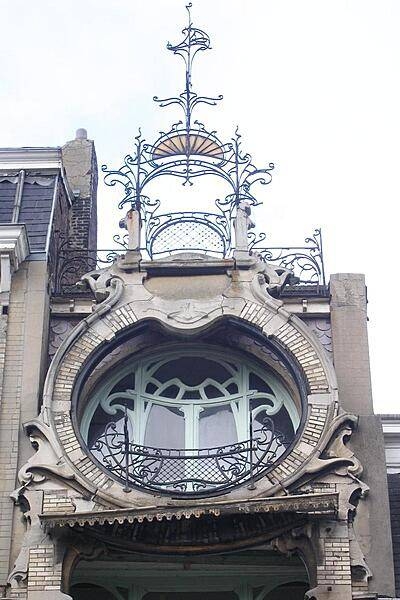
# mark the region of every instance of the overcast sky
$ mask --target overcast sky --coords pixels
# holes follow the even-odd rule
[[[400,412],[398,385],[394,380],[399,370],[398,346],[399,254],[400,34],[400,0],[193,0],[193,22],[211,35],[213,50],[200,56],[193,73],[194,90],[208,95],[225,94],[221,106],[200,112],[199,117],[226,139],[239,124],[245,149],[252,154],[257,165],[273,161],[276,165],[272,184],[259,191],[264,205],[252,212],[258,229],[268,232],[270,245],[299,244],[318,226],[322,226],[327,272],[365,272],[369,299],[369,325],[375,407],[378,412]],[[180,29],[187,23],[184,0],[0,0],[0,146],[59,146],[73,137],[78,126],[87,128],[90,138],[95,140],[99,165],[119,166],[140,126],[149,141],[175,121],[175,112],[155,106],[152,95],[167,96],[184,90],[181,61],[165,50],[165,43],[180,41]],[[106,189],[100,179],[99,200],[99,245],[108,247],[122,215],[117,211],[118,191]],[[214,190],[200,187],[182,200],[190,207],[208,202]],[[182,190],[171,186],[164,188],[166,203],[182,197]]]

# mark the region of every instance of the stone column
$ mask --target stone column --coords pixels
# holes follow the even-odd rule
[[[248,265],[251,261],[251,258],[249,254],[248,241],[248,232],[254,225],[250,218],[251,210],[249,203],[243,201],[237,206],[234,224],[235,238],[235,248],[233,256],[238,266]]]
[[[358,427],[349,444],[365,469],[362,478],[371,490],[365,501],[360,501],[354,525],[354,529],[367,563],[373,574],[369,587],[383,596],[394,597],[394,580],[389,508],[383,435],[380,420],[373,412],[367,326],[367,300],[364,274],[332,274],[330,283],[331,297],[331,319],[334,366],[337,374],[340,406],[346,411],[359,417]]]
[[[141,259],[142,258],[140,250],[141,240],[141,220],[140,213],[138,210],[131,208],[127,213],[124,219],[120,220],[120,227],[126,229],[128,232],[128,246],[127,251],[123,260],[119,265],[126,269],[138,270]]]

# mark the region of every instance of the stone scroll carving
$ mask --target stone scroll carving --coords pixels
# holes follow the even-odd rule
[[[95,356],[98,348],[141,321],[152,319],[181,335],[191,334],[226,316],[246,325],[246,335],[242,337],[243,349],[249,351],[251,334],[247,332],[256,329],[254,354],[258,353],[262,360],[264,337],[266,345],[270,337],[276,346],[288,353],[304,375],[308,395],[303,426],[293,449],[268,476],[257,481],[255,489],[237,488],[233,493],[235,497],[256,500],[261,498],[312,493],[314,484],[329,485],[329,490],[338,496],[338,519],[347,524],[356,508],[356,501],[368,491],[361,479],[362,467],[348,443],[358,421],[355,417],[340,412],[337,400],[337,386],[332,364],[323,346],[304,323],[286,311],[281,301],[273,297],[274,291],[285,283],[288,273],[271,271],[267,264],[257,264],[231,276],[226,288],[212,296],[197,299],[182,297],[168,298],[149,291],[145,285],[146,273],[122,271],[116,263],[109,268],[89,273],[82,278],[82,284],[91,289],[98,303],[91,315],[81,321],[59,341],[45,384],[43,408],[40,416],[29,423],[26,428],[35,452],[19,472],[20,487],[16,492],[17,499],[45,493],[52,481],[60,489],[74,492],[72,512],[96,511],[105,506],[110,509],[144,506],[155,502],[154,497],[140,493],[126,494],[118,483],[111,481],[94,463],[81,447],[71,420],[71,398],[79,366],[76,357],[83,363]],[[273,547],[284,553],[300,551],[316,569],[323,553],[314,524],[308,524],[274,540]],[[37,517],[44,509],[38,505],[31,509],[31,526],[10,577],[10,586],[25,581],[27,569],[27,549],[43,535]],[[355,536],[350,531],[350,554],[352,577],[358,581],[366,581],[371,575]],[[338,595],[327,596],[315,577],[308,598],[317,600],[336,599]],[[270,353],[268,358],[285,377],[285,366],[276,355]],[[168,504],[168,499],[162,497],[155,499],[160,506]]]

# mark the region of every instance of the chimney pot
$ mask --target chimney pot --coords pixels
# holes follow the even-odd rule
[[[76,132],[76,139],[79,140],[86,140],[87,138],[87,130],[83,128],[79,128]]]

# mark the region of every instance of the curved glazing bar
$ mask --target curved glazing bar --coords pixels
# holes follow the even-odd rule
[[[280,458],[295,437],[299,424],[299,412],[285,385],[273,372],[239,354],[232,353],[227,357],[223,350],[209,345],[177,345],[146,357],[128,358],[125,363],[105,376],[88,399],[80,424],[80,431],[89,451],[101,466],[128,488],[138,486],[153,490],[182,494],[205,493],[238,485],[258,476]]]

